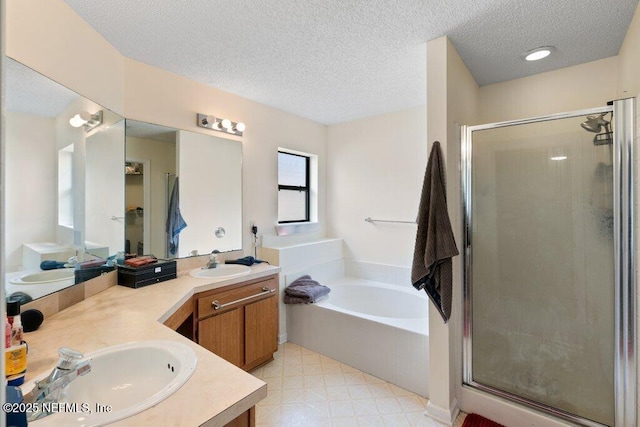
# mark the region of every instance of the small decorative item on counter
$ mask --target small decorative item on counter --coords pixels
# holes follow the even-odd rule
[[[7,318],[5,318],[5,349],[9,348],[11,345],[11,335],[12,327]]]
[[[11,326],[11,346],[20,345],[23,341],[23,328],[21,320],[20,309],[20,301],[16,300],[7,300],[7,308],[6,310],[8,322]]]
[[[124,286],[133,288],[137,288],[177,278],[177,268],[175,260],[159,260],[153,256],[149,255],[124,260],[124,265],[118,265],[118,284]]]
[[[132,267],[140,267],[148,264],[155,263],[158,261],[156,257],[152,255],[145,255],[143,256],[139,256],[134,258],[126,259],[124,262],[125,265]]]
[[[76,269],[85,269],[99,267],[104,265],[108,262],[107,261],[106,259],[98,258],[99,259],[95,259],[81,262],[77,264]]]
[[[5,349],[5,373],[8,385],[15,386],[23,384],[27,366],[27,348],[26,343],[23,339],[23,329],[20,314],[20,302],[16,300],[7,300],[7,322],[11,327],[11,331],[10,346]]]
[[[76,284],[81,283],[107,273],[115,269],[114,263],[108,259],[97,258],[97,259],[84,261],[76,264],[74,274]]]
[[[44,320],[44,316],[42,312],[36,309],[30,309],[24,311],[21,315],[23,326],[23,331],[26,333],[31,332],[37,330]]]

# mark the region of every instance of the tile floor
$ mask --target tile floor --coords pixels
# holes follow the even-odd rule
[[[412,426],[443,427],[424,415],[427,399],[327,357],[291,343],[285,343],[279,347],[273,361],[253,371],[252,374],[260,378],[268,384],[268,395],[256,407],[256,426],[263,427],[367,426]],[[465,415],[461,415],[456,421],[455,426],[460,427]]]

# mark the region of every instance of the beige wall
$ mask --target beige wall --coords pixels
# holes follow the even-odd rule
[[[618,63],[618,57],[612,57],[600,60],[501,83],[484,86],[479,91],[480,103],[478,123],[487,123],[532,117],[604,106],[616,98]]]
[[[327,181],[329,234],[344,239],[346,258],[375,263],[406,267],[411,265],[416,226],[411,224],[368,223],[363,220],[367,217],[390,220],[415,221],[427,158],[425,106],[336,125],[328,126]]]
[[[624,98],[637,96],[640,91],[640,80],[639,76],[640,68],[640,6],[636,11],[618,55],[619,61],[618,90],[618,98]]]
[[[128,118],[204,133],[213,134],[195,126],[196,113],[201,112],[245,122],[248,128],[241,139],[243,146],[243,245],[245,252],[252,251],[249,222],[254,220],[261,233],[274,234],[277,221],[277,147],[283,147],[319,155],[319,208],[320,237],[325,235],[325,198],[326,127],[309,120],[242,98],[121,56],[118,51],[81,19],[62,1],[10,0],[7,5],[7,55],[81,94]]]

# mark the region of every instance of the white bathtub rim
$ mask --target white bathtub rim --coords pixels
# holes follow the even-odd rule
[[[429,335],[428,320],[428,316],[421,318],[408,319],[377,316],[365,313],[350,310],[334,305],[331,301],[331,294],[330,292],[328,298],[324,298],[312,305],[346,314],[352,316],[395,327],[411,332],[427,336]],[[350,277],[342,277],[322,284],[330,288],[340,286],[379,287],[399,292],[403,292],[424,300],[424,304],[429,304],[429,301],[425,293],[421,293],[412,288],[405,289],[401,286],[373,281],[366,279]]]

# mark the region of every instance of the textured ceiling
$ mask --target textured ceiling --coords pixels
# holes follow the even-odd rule
[[[55,117],[64,110],[79,97],[76,93],[58,84],[27,67],[11,59],[6,59],[6,111],[26,113],[46,117]]]
[[[326,124],[336,123],[426,104],[426,41],[445,35],[450,38],[479,85],[503,81],[616,55],[639,0],[267,0],[136,0],[64,0],[75,11],[124,55],[220,89]],[[522,53],[542,45],[553,45],[558,49],[554,57],[532,64],[521,60]]]
[[[127,137],[133,137],[164,142],[176,142],[176,130],[174,129],[154,124],[126,119],[126,133]]]

